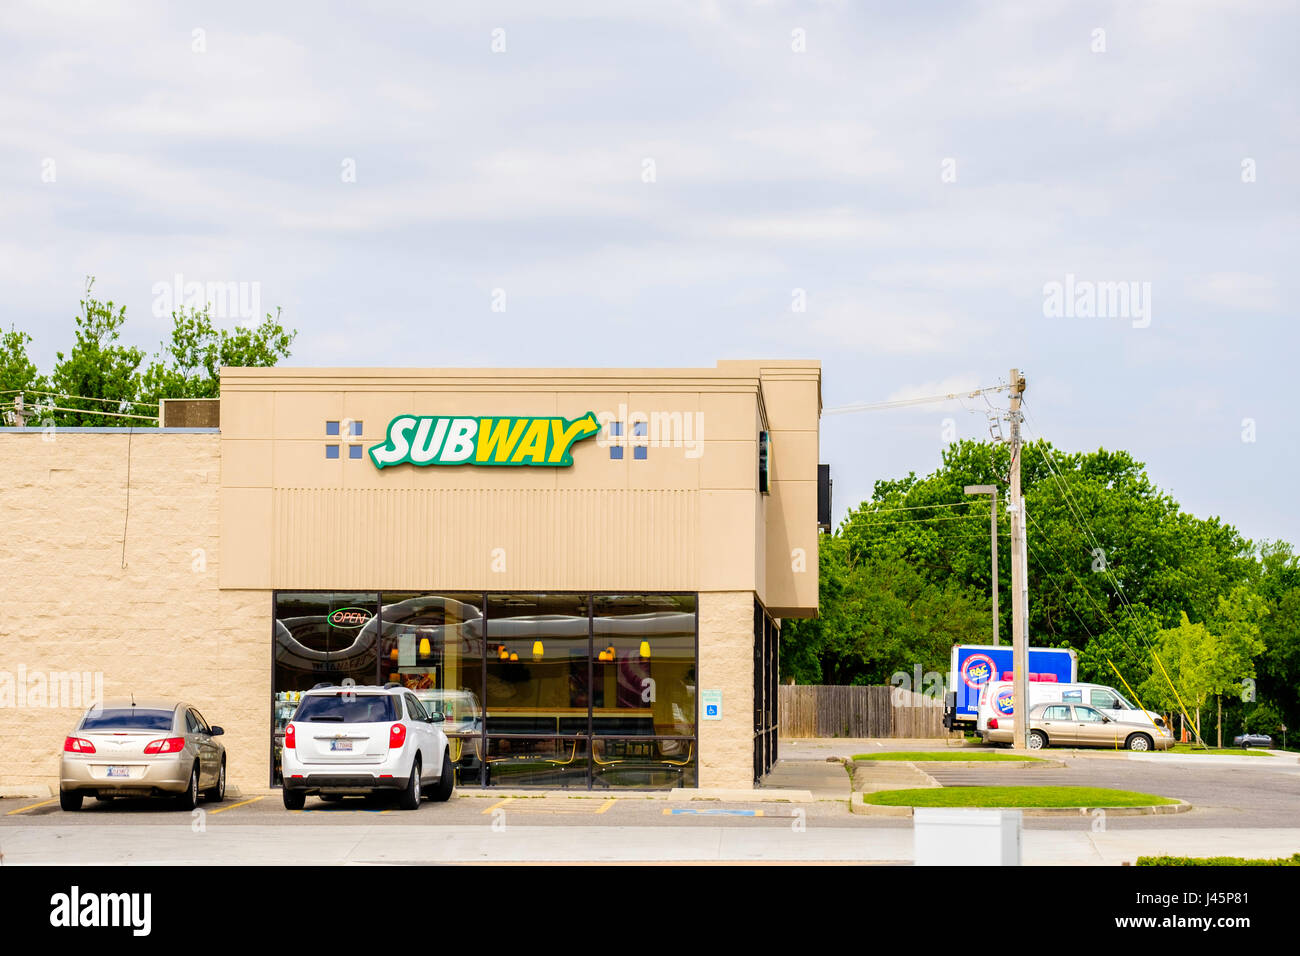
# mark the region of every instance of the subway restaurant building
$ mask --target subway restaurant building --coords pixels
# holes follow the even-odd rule
[[[828,521],[828,485],[819,486],[820,365],[811,361],[721,361],[713,369],[226,369],[205,426],[101,429],[7,428],[0,431],[4,635],[0,648],[0,787],[56,790],[59,749],[83,707],[101,695],[182,698],[225,729],[229,782],[247,791],[277,785],[281,735],[301,693],[319,683],[400,683],[444,712],[460,786],[572,788],[752,787],[771,767],[777,753],[777,653],[781,621],[817,613],[819,523]]]

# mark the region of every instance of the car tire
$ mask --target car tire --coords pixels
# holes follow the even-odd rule
[[[455,773],[448,751],[445,750],[443,760],[441,776],[437,785],[431,796],[431,800],[438,802],[446,802],[451,798],[454,789]]]
[[[1126,748],[1132,751],[1141,752],[1149,751],[1153,749],[1153,743],[1150,737],[1145,734],[1139,733],[1130,736],[1126,743]]]
[[[223,757],[220,767],[217,783],[215,786],[205,791],[203,795],[206,802],[219,803],[223,801],[225,797],[226,787],[226,762]]]
[[[200,794],[199,787],[199,769],[197,763],[192,766],[189,781],[185,791],[177,799],[177,805],[180,810],[191,811],[197,806]]]
[[[1046,749],[1048,745],[1048,740],[1046,736],[1043,732],[1036,730],[1032,730],[1029,734],[1027,740],[1027,748],[1032,750],[1039,749]]]
[[[418,755],[413,762],[411,774],[405,789],[400,792],[398,802],[401,810],[414,810],[419,808],[421,797],[420,774],[421,767]]]
[[[84,797],[83,793],[76,791],[68,791],[60,790],[59,800],[61,809],[65,811],[79,811],[82,807]]]
[[[303,810],[305,803],[306,795],[305,791],[292,789],[285,787],[282,792],[284,807],[288,810]]]

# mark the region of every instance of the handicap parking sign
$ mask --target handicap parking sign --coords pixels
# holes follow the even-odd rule
[[[718,690],[701,690],[702,719],[709,720],[722,720],[722,692]]]

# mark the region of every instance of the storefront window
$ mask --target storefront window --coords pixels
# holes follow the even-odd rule
[[[488,734],[585,735],[588,731],[589,598],[585,595],[553,594],[493,594],[488,597],[486,652],[486,717]]]
[[[279,782],[282,733],[293,713],[302,692],[321,682],[340,684],[347,680],[360,684],[374,684],[377,665],[377,628],[378,594],[371,592],[278,592],[275,598],[273,704],[273,773]]]
[[[446,719],[441,725],[448,738],[451,757],[459,785],[480,785],[480,755],[483,726],[482,694],[483,634],[482,593],[439,594],[386,592],[382,595],[380,649],[381,682],[395,682],[411,689],[427,710],[442,713]]]
[[[636,595],[597,595],[594,599],[593,635],[594,639],[593,731],[597,735],[641,735],[688,738],[695,735],[696,687],[696,604],[694,595]]]
[[[696,596],[668,594],[276,592],[273,752],[278,783],[281,735],[303,692],[318,683],[399,684],[409,689],[428,710],[442,712],[458,786],[601,787],[654,788],[695,785],[697,760],[696,715]]]

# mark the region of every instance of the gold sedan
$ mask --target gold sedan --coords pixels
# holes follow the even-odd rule
[[[1101,747],[1134,751],[1167,750],[1174,746],[1174,739],[1167,729],[1145,721],[1119,721],[1083,704],[1040,703],[1030,709],[1030,728],[1027,743],[1029,749],[1041,749],[1051,746]],[[1014,739],[1014,721],[1008,718],[989,718],[987,740],[992,743],[1012,743]]]
[[[201,796],[214,803],[224,799],[226,784],[226,756],[224,747],[214,739],[225,733],[221,727],[209,725],[195,708],[177,700],[110,699],[87,710],[70,736],[65,738],[60,767],[60,804],[63,810],[79,810],[86,795],[94,795],[101,801],[134,796],[169,796],[183,809],[193,809]]]

